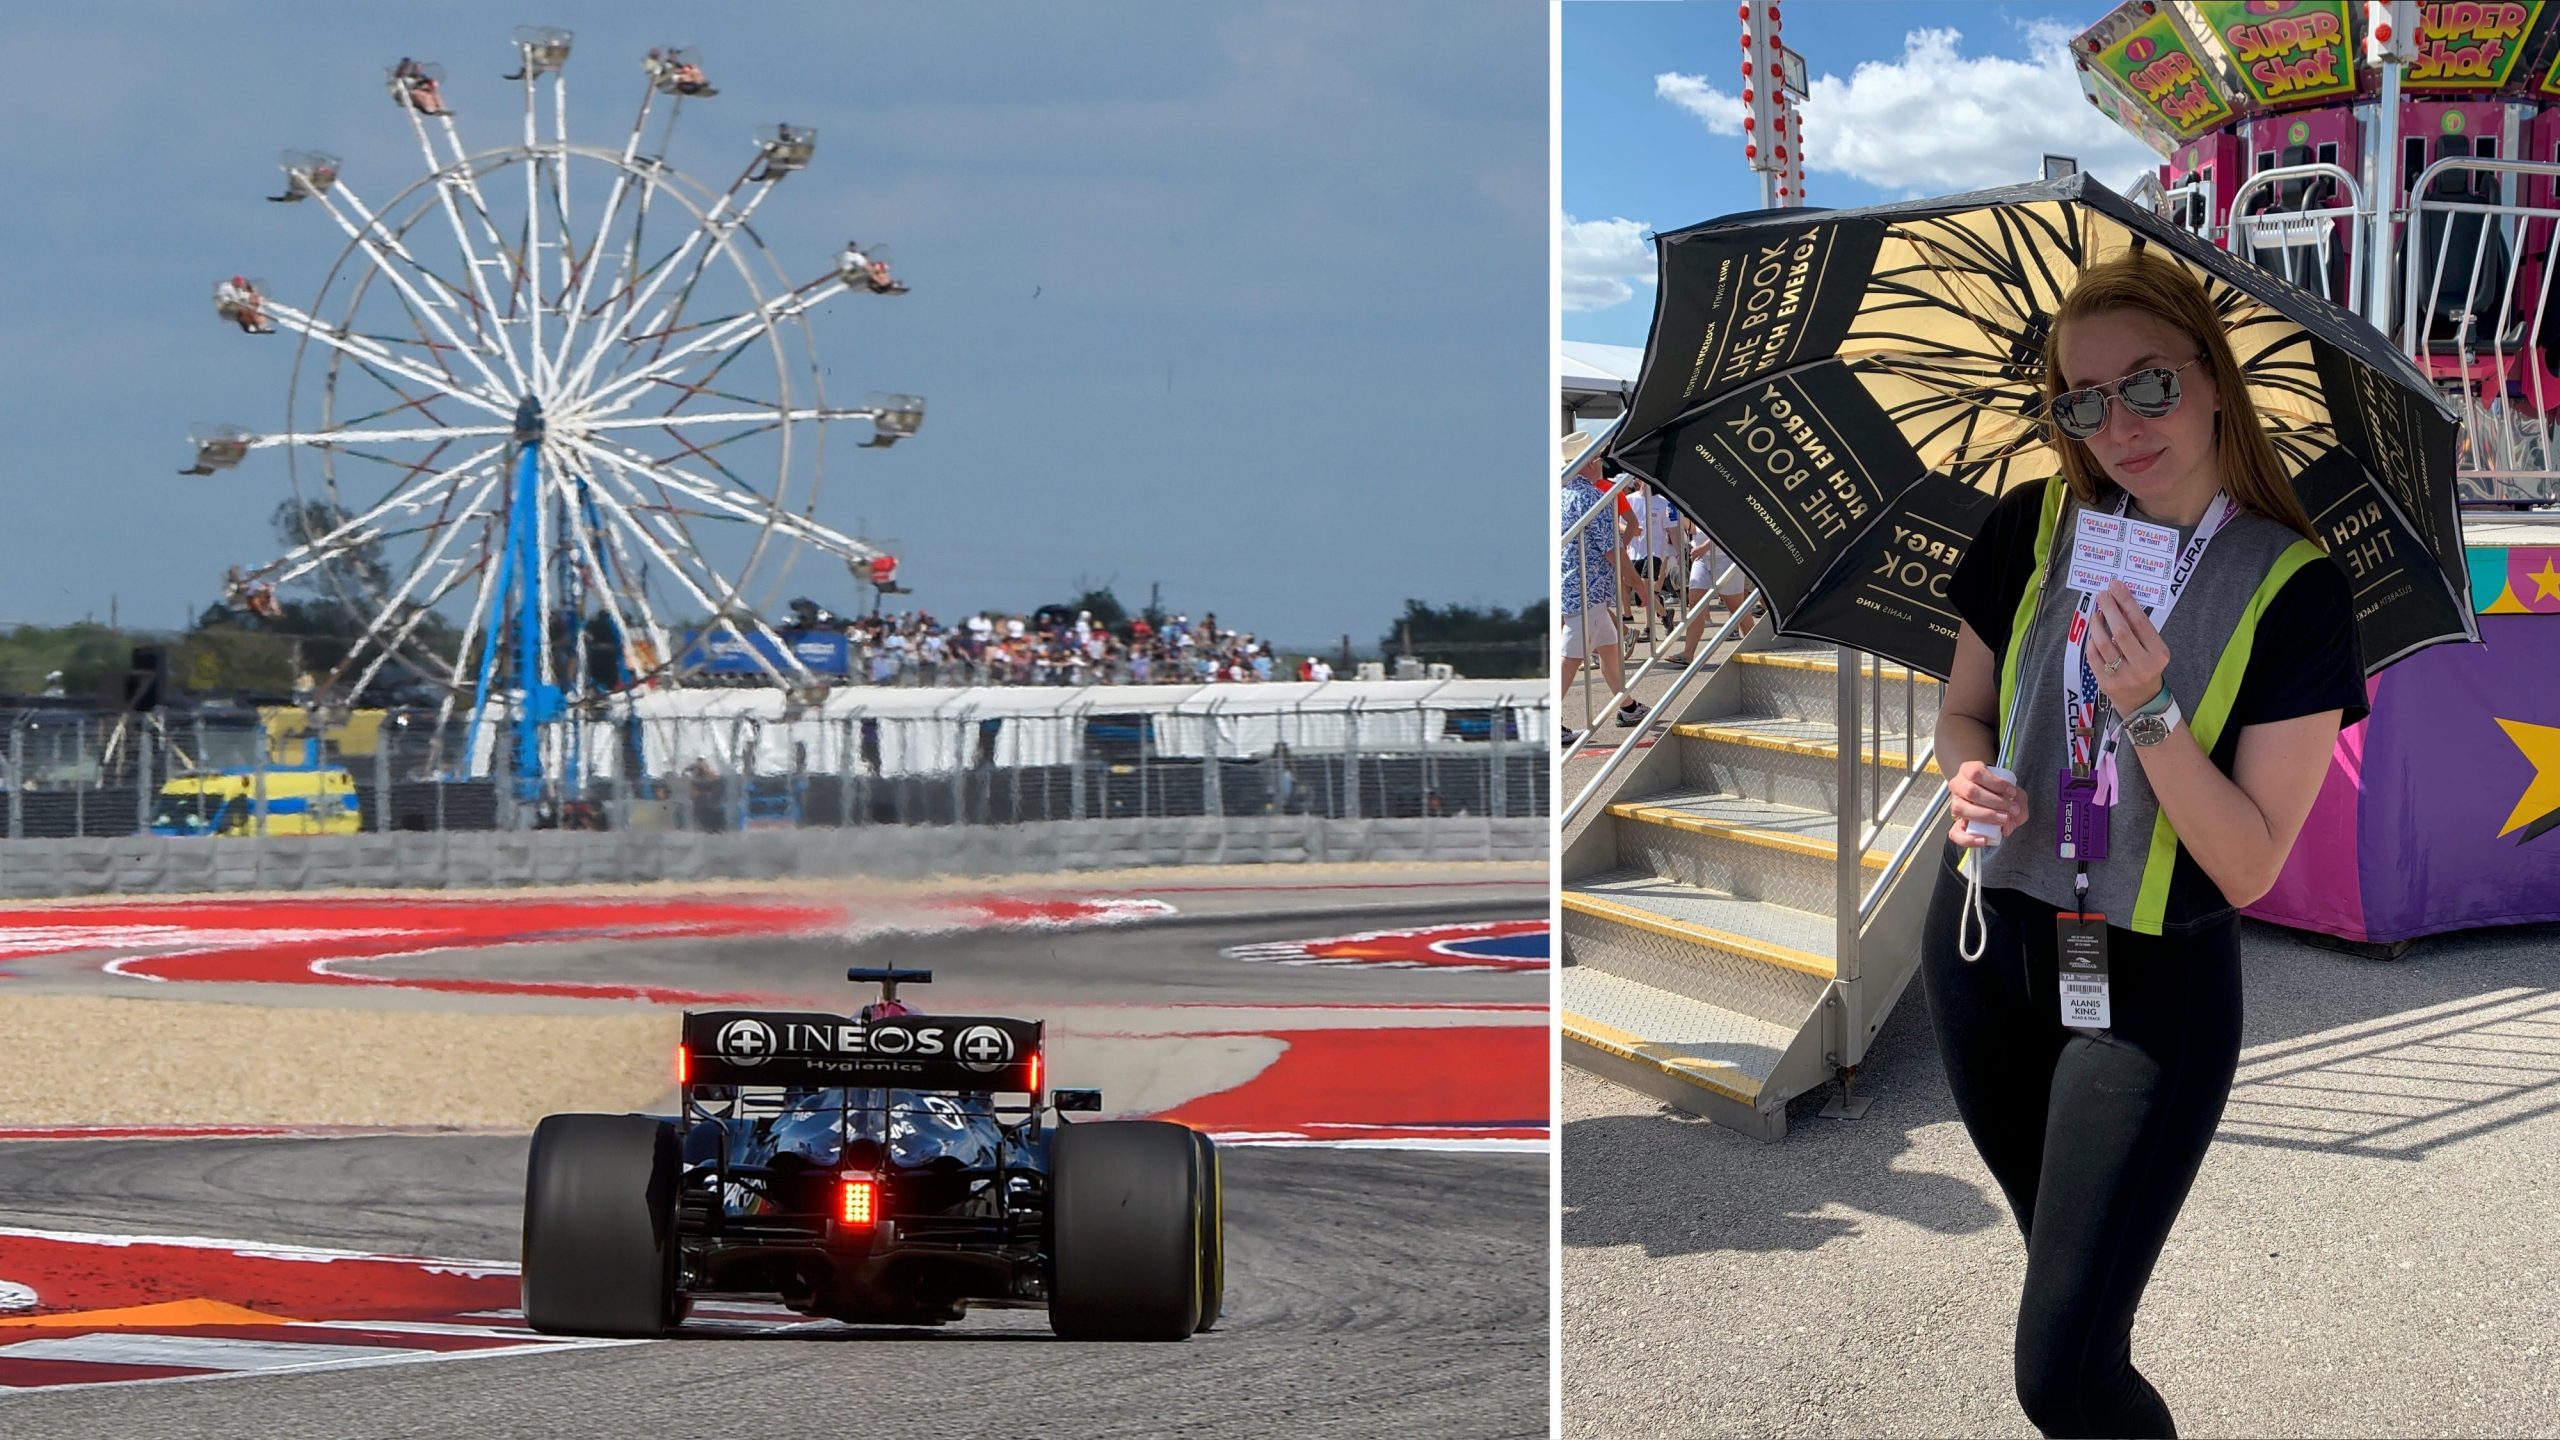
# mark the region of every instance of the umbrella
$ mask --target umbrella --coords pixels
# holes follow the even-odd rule
[[[1829,212],[1794,209],[1745,213],[1658,236],[1660,281],[1653,329],[1614,458],[1670,495],[1728,550],[1768,597],[1780,632],[1874,652],[1943,679],[1951,668],[1959,620],[1943,596],[1963,551],[2000,492],[2061,473],[2042,414],[2042,352],[2051,318],[2081,268],[2144,245],[2181,263],[2202,281],[2226,327],[2252,397],[2306,509],[2357,587],[2360,637],[2369,673],[2430,644],[2476,640],[2454,480],[2456,414],[2422,373],[2362,319],[2201,241],[2082,175],[1964,195]]]

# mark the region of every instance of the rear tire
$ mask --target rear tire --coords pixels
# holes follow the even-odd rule
[[[1188,1127],[1161,1121],[1106,1121],[1059,1126],[1052,1143],[1050,1326],[1059,1337],[1072,1340],[1175,1341],[1186,1339],[1201,1327],[1204,1280],[1206,1190],[1201,1149]]]
[[[529,1158],[522,1244],[521,1304],[528,1325],[544,1333],[620,1337],[652,1337],[664,1333],[678,1318],[674,1216],[681,1161],[675,1126],[651,1117],[570,1114],[545,1117],[534,1134]]]
[[[1213,1139],[1206,1132],[1193,1132],[1198,1156],[1202,1207],[1200,1250],[1200,1313],[1195,1333],[1204,1333],[1214,1328],[1223,1314],[1224,1274],[1223,1188],[1221,1160]]]

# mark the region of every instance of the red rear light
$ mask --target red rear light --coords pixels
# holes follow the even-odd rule
[[[689,1050],[680,1044],[676,1053],[676,1078],[679,1085],[689,1084],[690,1061]]]
[[[1040,1055],[1035,1052],[1030,1058],[1030,1062],[1028,1091],[1036,1099],[1041,1090],[1041,1073],[1042,1067]]]
[[[844,1180],[840,1187],[839,1219],[847,1226],[868,1227],[874,1224],[878,1216],[878,1181],[866,1178]]]

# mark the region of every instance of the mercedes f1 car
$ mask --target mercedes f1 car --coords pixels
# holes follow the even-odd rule
[[[899,986],[930,982],[930,971],[853,968],[847,979],[881,986],[881,999],[853,1015],[728,1010],[685,1014],[678,1057],[678,1116],[553,1114],[538,1125],[530,1151],[522,1245],[522,1311],[544,1333],[651,1337],[675,1328],[698,1296],[776,1297],[792,1310],[858,1324],[941,1325],[974,1307],[1047,1308],[1052,1330],[1065,1339],[1181,1340],[1214,1325],[1223,1305],[1223,1217],[1219,1154],[1208,1136],[1169,1122],[1081,1120],[1102,1110],[1099,1090],[1043,1090],[1043,1025],[1013,1018],[921,1015],[896,998]]]

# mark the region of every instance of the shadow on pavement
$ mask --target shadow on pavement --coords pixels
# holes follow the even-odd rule
[[[1603,1116],[1570,1121],[1561,1130],[1563,1238],[1568,1247],[1639,1246],[1654,1257],[1724,1251],[1805,1251],[1860,1233],[1862,1221],[1843,1209],[1908,1223],[1939,1234],[1969,1234],[2008,1222],[1989,1181],[1897,1166],[1914,1148],[1913,1131],[1958,1121],[1916,987],[1885,1028],[1858,1077],[1858,1093],[1876,1102],[1861,1120],[1843,1122],[1817,1114],[1837,1087],[1825,1087],[1790,1104],[1790,1131],[1784,1140],[1765,1144],[1662,1104],[1649,1114]]]
[[[2560,992],[2551,925],[2482,931],[2424,940],[2400,960],[2369,960],[2319,947],[2280,927],[2242,921],[2245,1015],[2242,1063],[2216,1143],[2417,1161],[2440,1147],[2522,1125],[2560,1110]],[[1924,992],[1915,981],[1885,1025],[1856,1082],[1874,1106],[1856,1122],[1821,1118],[1836,1084],[1795,1099],[1785,1140],[1763,1144],[1670,1107],[1568,1121],[1561,1129],[1563,1240],[1571,1247],[1641,1246],[1652,1256],[1731,1251],[1804,1251],[1860,1232],[1859,1214],[1901,1220],[1941,1234],[1964,1234],[2007,1223],[2006,1207],[1974,1160],[1962,1176],[1901,1167],[1921,1128],[1959,1122],[1935,1048]]]

